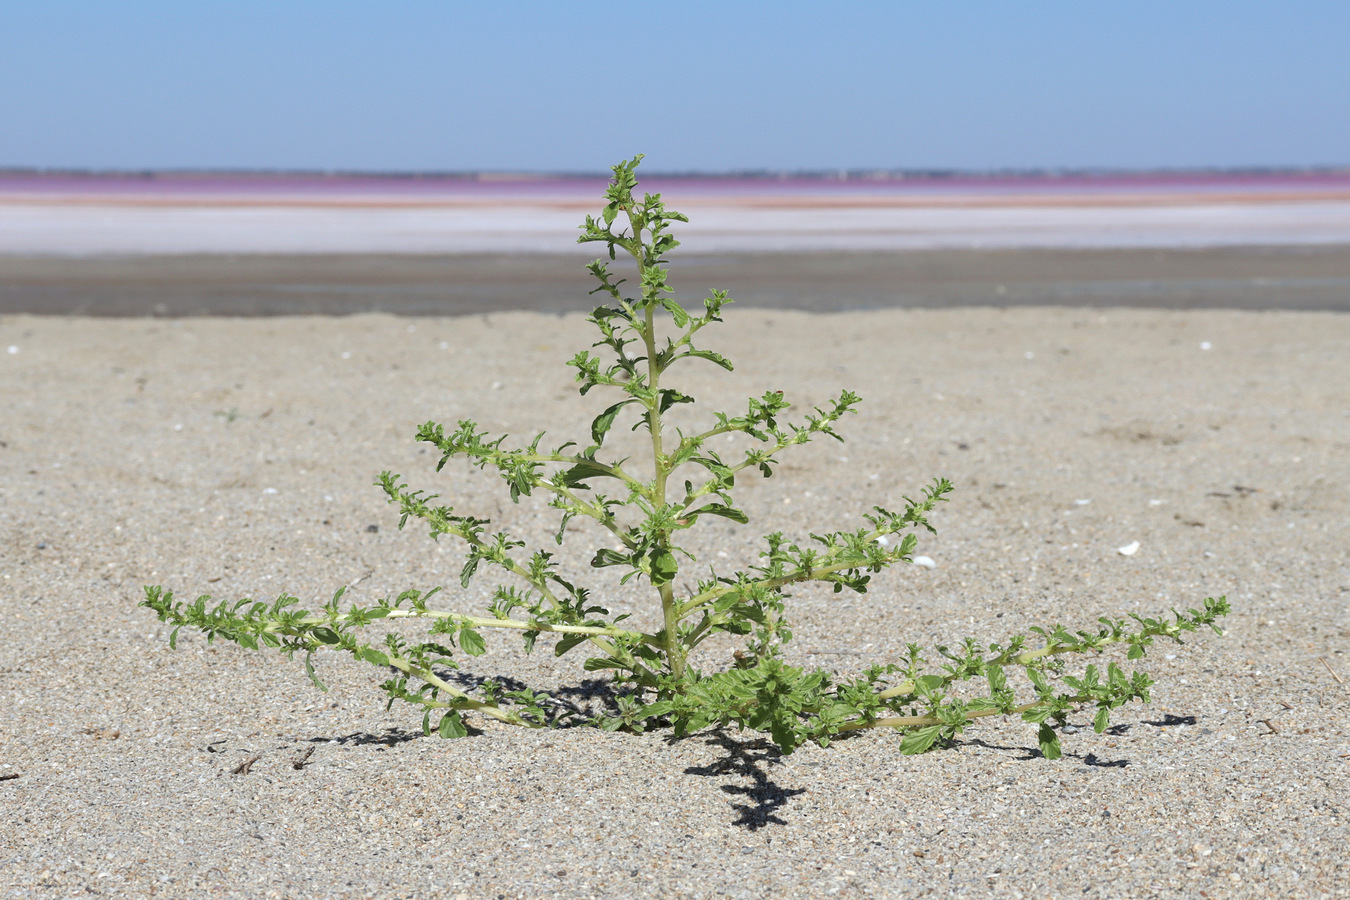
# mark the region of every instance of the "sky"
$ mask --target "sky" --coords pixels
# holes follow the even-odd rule
[[[1120,169],[1350,166],[1350,3],[1339,0],[1296,2],[832,2],[448,2],[86,2],[0,0],[0,167],[112,169],[229,169],[595,172],[641,151],[651,172],[799,171],[889,169]]]

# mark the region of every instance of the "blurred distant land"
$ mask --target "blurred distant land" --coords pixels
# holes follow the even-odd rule
[[[1350,170],[1228,172],[910,173],[882,172],[648,176],[641,184],[692,220],[673,229],[684,244],[671,255],[677,296],[694,303],[712,287],[727,287],[742,304],[834,311],[895,306],[1038,305],[1350,309]],[[604,176],[503,174],[399,175],[174,172],[114,173],[0,171],[0,312],[112,315],[259,315],[385,311],[412,315],[478,313],[509,309],[581,310],[594,304],[581,263],[604,253],[602,246],[575,244],[582,216],[599,211]]]

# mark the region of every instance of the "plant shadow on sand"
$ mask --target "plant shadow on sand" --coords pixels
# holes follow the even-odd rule
[[[732,802],[731,807],[738,814],[732,825],[754,831],[773,825],[789,824],[778,814],[793,797],[807,792],[805,788],[785,788],[771,778],[768,769],[783,762],[784,756],[771,742],[763,738],[740,740],[720,729],[700,736],[708,744],[718,746],[727,752],[725,756],[709,765],[687,767],[684,774],[718,778],[733,777],[752,780],[752,785],[727,784],[720,787],[724,793],[742,796],[751,802]],[[1042,759],[1042,752],[1036,747],[1015,747],[992,744],[981,739],[955,741],[949,749],[959,751],[961,747],[971,745],[994,750],[1019,752],[1018,760]],[[1127,768],[1131,762],[1127,759],[1105,760],[1090,752],[1085,755],[1065,752],[1064,757],[1081,760],[1084,766],[1103,768]],[[1168,716],[1169,724],[1180,724],[1184,719]],[[670,738],[671,744],[680,739]],[[845,741],[850,736],[839,736]]]
[[[1005,746],[1000,743],[991,743],[982,738],[969,738],[964,741],[955,741],[952,748],[963,748],[963,746],[978,746],[987,750],[1007,750],[1012,753],[1021,753],[1017,760],[1021,761],[1032,760],[1041,760],[1046,756],[1037,748]],[[1064,760],[1080,760],[1086,765],[1101,769],[1125,769],[1130,767],[1130,760],[1104,760],[1095,753],[1064,753]],[[1129,729],[1130,725],[1121,725],[1118,729]],[[1113,734],[1120,734],[1118,730]]]
[[[774,813],[787,804],[791,798],[805,792],[806,788],[784,788],[771,779],[766,769],[782,762],[783,754],[763,737],[740,741],[720,730],[707,735],[705,740],[726,750],[726,756],[706,766],[693,766],[685,769],[684,774],[718,778],[730,776],[752,779],[753,784],[749,786],[729,784],[721,787],[723,793],[745,796],[749,803],[730,803],[739,816],[732,824],[753,831],[771,825],[787,825],[786,821]]]
[[[1017,760],[1030,760],[1044,757],[1039,749],[1031,747],[1017,747],[994,744],[978,738],[956,740],[952,746],[978,746],[988,749],[1023,753]],[[1132,762],[1127,758],[1109,760],[1103,759],[1092,752],[1085,754],[1064,752],[1064,758],[1080,759],[1085,766],[1099,768],[1128,768]],[[1199,719],[1195,715],[1181,716],[1168,713],[1158,720],[1145,720],[1139,723],[1157,728],[1197,724]],[[1122,723],[1106,728],[1104,734],[1118,736],[1126,735],[1133,726],[1129,723]],[[1082,730],[1091,726],[1077,726]]]
[[[806,792],[805,788],[784,787],[771,778],[769,770],[783,761],[784,755],[769,741],[763,738],[740,739],[721,729],[683,738],[667,737],[668,744],[695,738],[725,750],[725,756],[707,765],[686,767],[683,774],[711,778],[748,779],[752,784],[724,784],[719,788],[723,793],[744,798],[745,802],[729,803],[736,816],[731,824],[754,832],[771,825],[785,826],[789,823],[779,814],[792,798]],[[551,694],[560,713],[564,709],[578,715],[595,714],[597,705],[607,709],[615,707],[617,695],[609,681],[602,679],[588,679],[577,685],[556,689]],[[311,743],[334,741],[340,744],[392,746],[425,737],[421,731],[392,727],[380,734],[358,732],[338,737],[315,737],[307,739]],[[1044,758],[1036,746],[1014,746],[991,743],[981,738],[957,739],[948,749],[958,751],[965,746],[1019,754],[1015,760],[1026,761]],[[1105,759],[1092,752],[1084,754],[1065,752],[1064,760],[1077,759],[1084,767],[1125,769],[1131,765],[1129,758]],[[1141,723],[1157,727],[1196,724],[1196,717],[1165,714],[1160,720]],[[449,677],[467,687],[475,687],[488,679],[458,670]],[[499,676],[493,679],[504,690],[520,690],[526,685],[513,678]],[[1119,736],[1131,729],[1130,723],[1109,727],[1106,733]],[[575,720],[553,722],[555,728],[577,727]],[[482,735],[482,730],[469,726],[470,735]]]
[[[346,745],[350,744],[355,746],[380,745],[387,747],[423,738],[424,736],[420,730],[409,730],[397,727],[385,728],[384,733],[378,734],[364,731],[356,732],[343,736],[330,737],[318,736],[307,738],[305,742],[314,744],[335,742],[340,745]]]
[[[611,683],[603,679],[586,679],[577,685],[555,689],[548,696],[554,701],[548,727],[566,729],[583,724],[579,720],[602,711],[612,713],[617,707],[618,693],[614,691]],[[420,729],[407,729],[392,725],[379,734],[366,731],[355,732],[344,736],[317,736],[304,739],[309,743],[335,742],[342,745],[379,745],[390,746],[427,737]],[[469,689],[477,689],[490,680],[502,691],[517,691],[529,688],[525,682],[506,676],[485,677],[462,671],[438,673],[447,680]],[[466,727],[470,735],[482,735],[482,729],[466,723]],[[579,718],[569,721],[566,717],[567,713]]]
[[[1043,754],[1038,748],[1023,746],[1008,746],[995,744],[977,738],[956,741],[953,746],[957,748],[964,746],[977,746],[987,749],[1021,753],[1015,759],[1019,761],[1026,761],[1043,758]],[[1127,759],[1105,760],[1090,752],[1085,755],[1068,752],[1064,752],[1062,759],[1080,759],[1085,766],[1107,768],[1126,768],[1132,763]]]
[[[1165,714],[1161,720],[1155,721],[1145,721],[1142,723],[1156,727],[1168,727],[1182,725],[1196,725],[1198,721],[1196,716],[1178,716],[1171,714]],[[1126,724],[1125,728],[1130,727]]]
[[[771,742],[763,738],[740,739],[720,729],[684,738],[667,737],[668,744],[691,739],[700,739],[725,751],[725,755],[710,764],[686,767],[684,774],[708,778],[749,780],[751,784],[724,784],[719,787],[723,793],[743,798],[745,802],[731,801],[730,806],[737,816],[730,824],[753,832],[772,825],[785,826],[789,824],[779,813],[793,798],[806,792],[806,788],[783,787],[772,778],[769,770],[786,758]],[[306,742],[391,746],[423,738],[421,731],[392,727],[379,734],[359,732],[337,737],[311,737]],[[578,701],[612,703],[615,695],[608,682],[596,679],[555,693]],[[1033,746],[1014,746],[995,744],[979,738],[955,741],[948,749],[958,751],[965,746],[1019,754],[1015,760],[1028,761],[1042,758],[1041,750]],[[1064,760],[1077,759],[1086,767],[1124,769],[1132,765],[1128,758],[1104,759],[1090,752],[1086,754],[1064,753]],[[1143,723],[1159,727],[1195,723],[1195,717],[1169,715],[1158,721]],[[1119,736],[1131,727],[1123,723],[1108,730]],[[516,689],[512,679],[497,679],[506,689]],[[471,735],[481,735],[481,730],[470,727]],[[471,682],[473,677],[460,675]]]
[[[615,715],[619,709],[618,699],[620,695],[608,679],[590,678],[575,685],[558,687],[546,692],[549,706],[548,725],[555,728],[575,727],[585,720],[600,714]],[[510,692],[529,690],[529,684],[509,676],[480,676],[461,670],[439,673],[443,678],[467,690],[477,690],[490,681],[501,691]]]

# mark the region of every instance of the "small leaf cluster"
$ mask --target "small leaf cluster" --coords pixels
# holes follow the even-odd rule
[[[599,339],[569,360],[580,395],[609,394],[584,440],[552,443],[540,432],[521,445],[461,418],[452,429],[431,421],[418,428],[417,439],[438,450],[437,473],[454,459],[499,475],[512,502],[540,494],[560,516],[554,542],[562,545],[573,520],[588,522],[603,543],[588,554],[591,570],[614,570],[618,583],[645,583],[653,593],[652,624],[643,629],[592,600],[592,590],[550,550],[534,549],[485,518],[459,512],[386,470],[375,481],[399,512],[399,528],[418,521],[435,541],[448,535],[463,548],[460,587],[487,572],[499,577],[485,615],[468,615],[432,605],[440,589],[411,590],[368,606],[341,604],[342,591],[313,613],[299,607],[297,598],[212,604],[209,595],[187,604],[159,587],[147,587],[143,603],[177,631],[184,626],[251,648],[304,653],[306,670],[321,688],[311,660],[319,650],[344,652],[386,671],[385,695],[423,710],[423,731],[453,738],[468,733],[467,713],[526,728],[581,724],[634,732],[669,727],[677,737],[711,727],[733,726],[766,733],[783,752],[873,727],[899,730],[904,754],[944,745],[981,717],[1016,715],[1037,726],[1041,751],[1049,758],[1061,753],[1055,727],[1080,707],[1095,707],[1094,727],[1103,730],[1112,711],[1133,700],[1148,702],[1151,679],[1143,672],[1126,673],[1114,662],[1073,675],[1064,671],[1063,659],[1124,645],[1128,660],[1141,659],[1153,641],[1216,625],[1229,608],[1222,597],[1169,619],[1102,619],[1094,632],[1044,626],[988,646],[969,638],[958,648],[939,646],[931,664],[913,643],[904,659],[872,666],[853,679],[789,665],[782,649],[794,638],[788,615],[789,588],[809,581],[865,595],[876,575],[911,560],[921,531],[934,532],[929,517],[954,487],[937,477],[897,511],[874,505],[853,528],[813,533],[795,542],[779,531],[766,534],[757,562],[726,573],[709,564],[694,579],[678,577],[697,563],[687,535],[710,517],[744,525],[750,520],[734,499],[738,478],[771,478],[786,451],[821,437],[844,440],[836,428],[861,402],[850,390],[803,413],[778,389],[748,399],[743,414],[715,410],[699,419],[688,411],[697,401],[667,379],[674,367],[704,362],[732,372],[732,362],[696,341],[732,301],[724,291],[711,291],[695,312],[678,303],[665,256],[679,244],[670,226],[688,221],[655,194],[635,195],[640,156],[616,166],[600,215],[586,217],[579,242],[604,244],[610,262],[622,255],[637,268],[631,292],[603,258],[588,265],[601,301],[588,318]],[[538,692],[453,676],[461,657],[484,654],[488,629],[517,631],[528,653],[545,634],[556,656],[585,647],[584,671],[609,673],[618,691],[609,707],[596,715]],[[651,450],[641,461],[608,452],[605,440],[620,424],[645,435]],[[732,635],[742,643],[723,664],[702,672],[690,656],[716,635]],[[366,632],[395,619],[423,619],[429,640],[412,643],[391,630],[373,641]],[[710,443],[727,435],[735,452],[717,452]]]

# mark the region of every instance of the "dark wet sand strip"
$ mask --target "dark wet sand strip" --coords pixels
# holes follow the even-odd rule
[[[977,306],[1051,306],[1319,310],[1350,310],[1350,246],[1177,249],[1072,249],[928,250],[876,253],[731,254],[714,256],[676,256],[672,280],[684,302],[695,302],[711,288],[725,288],[742,305],[814,311]],[[508,310],[559,312],[589,309],[594,303],[582,255],[451,256],[351,255],[199,255],[110,258],[0,257],[0,313],[112,316],[260,316],[306,314],[341,315],[376,311],[407,315],[466,315]]]

